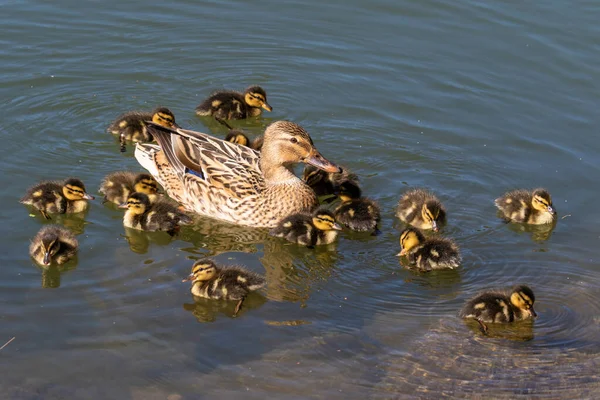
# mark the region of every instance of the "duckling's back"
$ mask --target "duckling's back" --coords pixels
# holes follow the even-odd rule
[[[127,198],[133,191],[134,182],[136,177],[136,173],[127,171],[117,171],[106,176],[103,181],[99,190],[99,192],[104,194],[104,200],[119,204],[126,202]]]
[[[291,215],[281,220],[275,228],[271,229],[270,234],[277,237],[283,237],[289,241],[307,246],[313,246],[316,244],[318,237],[316,230],[312,223],[312,217],[309,215],[300,213]]]
[[[445,269],[455,269],[460,265],[461,259],[458,247],[452,240],[445,238],[429,238],[423,242],[422,246],[418,248],[415,252],[409,254],[409,261],[414,264],[420,269],[426,271]]]
[[[230,300],[240,300],[247,296],[250,291],[254,291],[259,289],[265,285],[266,281],[264,277],[251,271],[246,270],[240,267],[233,266],[221,267],[218,274],[211,280],[195,284],[192,288],[192,293],[197,296],[206,298]]]
[[[371,231],[375,230],[380,220],[380,210],[378,205],[372,200],[366,198],[362,198],[343,203],[335,210],[335,217],[338,222],[355,231]]]
[[[153,140],[152,135],[147,130],[144,121],[148,121],[152,120],[152,113],[132,111],[121,115],[110,124],[107,130],[110,133],[118,135],[124,140],[128,140],[138,142],[149,142]]]
[[[21,204],[31,205],[39,210],[51,213],[65,213],[67,208],[67,201],[62,192],[63,183],[56,181],[44,181],[30,188],[20,200]]]
[[[215,116],[216,118],[229,119],[242,119],[247,117],[246,103],[242,94],[234,91],[219,91],[214,93],[196,107],[196,114],[200,116]]]
[[[509,298],[506,294],[499,292],[485,292],[467,302],[458,315],[462,318],[472,318],[486,322],[494,322],[498,323],[511,322],[515,320],[515,314]]]
[[[187,225],[193,222],[192,218],[179,210],[173,205],[165,200],[157,200],[144,215],[144,220],[142,224],[146,230],[155,231],[164,231],[172,233],[179,228],[179,225]]]
[[[532,192],[523,189],[515,190],[507,193],[501,197],[496,199],[495,202],[496,207],[502,212],[503,216],[506,220],[512,220],[516,222],[524,222],[528,220],[532,212],[531,202],[532,200]]]

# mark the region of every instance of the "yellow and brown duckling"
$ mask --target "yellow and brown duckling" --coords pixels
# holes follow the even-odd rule
[[[302,178],[315,192],[316,196],[323,196],[335,194],[335,189],[345,182],[359,187],[359,183],[358,176],[350,171],[346,167],[340,166],[340,172],[328,172],[310,165],[306,165],[304,169]]]
[[[445,223],[446,219],[446,212],[444,207],[437,197],[427,190],[418,188],[410,190],[403,194],[398,204],[396,215],[404,222],[419,229],[438,231],[441,225]]]
[[[536,225],[553,223],[556,218],[557,214],[552,204],[552,200],[550,194],[545,190],[540,188],[530,191],[521,189],[512,191],[495,200],[495,205],[501,212],[505,220],[514,222],[532,224]]]
[[[107,131],[115,135],[119,135],[121,147],[121,151],[125,152],[125,145],[126,141],[139,142],[149,142],[153,141],[153,137],[148,131],[146,125],[146,121],[151,121],[160,125],[171,128],[179,127],[176,123],[174,114],[167,107],[159,107],[150,113],[146,112],[134,111],[128,112],[121,115],[108,126]]]
[[[40,266],[48,266],[52,264],[64,264],[76,255],[78,250],[78,242],[74,234],[68,229],[58,225],[46,225],[40,229],[32,241],[29,250],[30,255]]]
[[[200,116],[213,116],[219,119],[243,119],[260,115],[263,109],[268,111],[272,111],[272,107],[268,104],[265,90],[258,86],[251,86],[243,93],[232,91],[218,91],[214,93],[196,107],[196,114]]]
[[[88,194],[82,181],[75,178],[70,178],[63,182],[53,181],[44,181],[30,188],[25,195],[20,201],[23,204],[30,205],[37,209],[47,219],[51,219],[48,213],[57,213],[61,214],[68,213],[78,213],[87,210],[88,206],[87,200],[93,200],[94,196]]]
[[[234,313],[234,317],[238,313],[246,296],[252,291],[255,291],[263,287],[266,283],[266,279],[262,276],[239,266],[217,266],[211,259],[203,259],[195,262],[192,268],[191,274],[181,282],[192,281],[191,293],[195,296],[209,299],[238,301]]]
[[[407,228],[401,233],[400,238],[401,252],[396,255],[401,256],[407,256],[410,264],[423,271],[427,271],[445,269],[455,269],[461,264],[461,258],[458,246],[450,239],[437,237],[431,238],[426,238],[417,228]]]
[[[242,130],[236,129],[229,125],[224,119],[216,118],[218,122],[219,122],[225,126],[229,129],[229,131],[224,140],[229,142],[238,144],[244,146],[249,147],[254,150],[259,151],[261,150],[264,140],[264,135],[260,135],[251,141],[248,137]]]
[[[370,199],[362,197],[361,188],[350,181],[346,181],[335,189],[337,196],[341,199],[342,203],[335,209],[334,214],[336,221],[352,230],[361,232],[370,231],[375,235],[379,234],[378,225],[381,218],[380,209],[377,203]]]
[[[104,194],[104,198],[103,202],[111,202],[119,205],[124,204],[130,194],[136,192],[143,193],[149,196],[152,203],[156,200],[158,189],[158,184],[154,178],[149,174],[145,173],[138,173],[126,171],[118,171],[109,174],[104,179],[99,190],[100,193]]]
[[[520,285],[514,287],[510,292],[504,291],[491,291],[483,292],[467,302],[459,314],[461,318],[474,319],[479,323],[482,332],[486,334],[488,330],[486,323],[509,323],[538,317],[533,307],[535,300],[534,292],[527,285]]]
[[[118,207],[127,209],[124,216],[123,221],[124,226],[130,228],[145,231],[164,231],[173,236],[179,231],[180,225],[187,225],[193,222],[191,218],[182,212],[175,206],[164,201],[158,201],[152,204],[147,194],[135,192],[129,195],[126,203]]]
[[[282,237],[291,242],[300,244],[308,247],[312,247],[316,245],[322,245],[329,244],[335,241],[338,235],[338,231],[343,228],[336,222],[334,214],[330,211],[323,208],[318,208],[312,215],[301,213],[291,215],[281,220],[277,226],[270,231],[270,235],[277,237]]]

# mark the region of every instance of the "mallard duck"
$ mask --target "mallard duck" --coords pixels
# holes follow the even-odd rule
[[[136,192],[143,193],[149,196],[152,203],[156,198],[156,194],[158,191],[158,184],[154,178],[149,174],[145,173],[138,173],[126,171],[119,171],[108,174],[104,179],[99,190],[100,193],[104,194],[104,198],[103,203],[108,201],[120,205],[125,202],[130,194]]]
[[[270,231],[270,235],[284,238],[291,242],[296,243],[310,247],[318,245],[330,244],[336,240],[338,233],[342,228],[336,221],[333,213],[327,209],[319,208],[312,215],[301,213],[290,215],[280,221],[278,225]]]
[[[510,292],[504,291],[488,291],[480,294],[468,301],[460,313],[460,317],[477,320],[483,333],[487,333],[488,329],[485,323],[508,323],[538,317],[533,307],[535,300],[534,292],[527,285],[520,285],[514,287]]]
[[[128,112],[121,115],[111,123],[107,129],[108,132],[120,136],[121,151],[125,152],[125,145],[126,141],[141,142],[149,142],[153,141],[152,135],[147,131],[146,122],[151,121],[160,125],[173,128],[178,127],[176,123],[174,114],[167,107],[158,107],[150,113],[146,112],[134,111]]]
[[[337,196],[341,199],[342,203],[334,210],[335,219],[341,224],[352,230],[361,232],[370,231],[375,235],[379,233],[378,226],[381,218],[380,209],[377,203],[370,199],[362,197],[361,188],[351,181],[345,181],[334,190]]]
[[[343,183],[347,183],[359,187],[359,183],[358,176],[345,167],[340,166],[340,172],[327,172],[307,164],[304,169],[302,178],[315,192],[317,196],[325,196],[334,194],[336,188],[337,188]]]
[[[239,266],[217,266],[211,259],[203,259],[195,262],[192,268],[191,274],[181,282],[192,281],[191,291],[194,296],[211,299],[220,300],[229,300],[238,301],[234,313],[234,317],[238,313],[246,296],[252,291],[255,291],[263,287],[266,283],[266,279],[262,276]]]
[[[503,217],[508,221],[538,225],[552,223],[555,219],[557,214],[552,204],[551,195],[545,190],[540,188],[530,191],[521,189],[508,192],[503,196],[495,200],[495,204],[502,213]]]
[[[412,228],[407,228],[401,233],[400,238],[401,252],[396,255],[401,256],[407,256],[410,264],[423,271],[427,271],[443,269],[455,269],[460,265],[461,259],[458,247],[452,240],[445,238],[426,238],[418,229]]]
[[[94,196],[88,194],[82,181],[75,178],[70,178],[63,182],[55,181],[44,181],[30,188],[25,195],[20,201],[23,204],[30,205],[37,209],[47,219],[51,219],[48,213],[57,213],[61,214],[68,213],[77,213],[85,211],[88,207],[87,200],[93,200]]]
[[[123,223],[125,227],[146,231],[164,231],[168,233],[172,236],[177,233],[181,225],[187,225],[193,223],[192,219],[173,205],[164,201],[158,201],[152,204],[147,194],[135,192],[129,195],[126,203],[118,207],[127,209],[123,219]]]
[[[78,250],[78,242],[74,234],[64,227],[57,225],[46,225],[40,229],[32,241],[29,250],[30,255],[40,266],[48,266],[53,263],[60,264],[64,264],[76,255]]]
[[[261,153],[243,146],[239,146],[202,133],[180,129],[174,130],[153,124],[148,127],[160,145],[137,144],[135,155],[139,163],[153,175],[169,195],[188,210],[204,215],[236,224],[257,227],[275,227],[279,221],[289,215],[304,212],[312,212],[318,205],[318,200],[313,190],[293,174],[293,164],[300,162],[311,164],[330,172],[339,171],[338,167],[328,161],[317,151],[308,133],[299,125],[286,121],[277,121],[268,126],[264,135],[264,143]]]
[[[272,108],[267,102],[266,91],[259,86],[251,86],[243,93],[232,91],[218,91],[212,94],[205,100],[201,104],[196,107],[196,114],[200,116],[212,116],[222,119],[243,119],[260,115],[262,111],[261,108],[272,112]]]
[[[420,229],[431,229],[434,231],[438,231],[441,225],[445,223],[446,217],[445,209],[437,197],[428,191],[423,189],[412,189],[403,194],[398,204],[396,213],[399,218],[406,223]]]
[[[248,138],[244,132],[238,129],[232,128],[224,119],[216,118],[218,122],[219,122],[225,126],[229,129],[229,131],[224,140],[251,148],[257,151],[261,150],[264,138],[263,135],[258,136],[252,141]]]

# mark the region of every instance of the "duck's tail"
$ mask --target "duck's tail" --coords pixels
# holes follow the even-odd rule
[[[142,167],[146,169],[152,176],[157,177],[158,175],[158,171],[155,160],[155,153],[161,150],[159,146],[154,144],[144,143],[137,143],[134,153],[135,157]]]

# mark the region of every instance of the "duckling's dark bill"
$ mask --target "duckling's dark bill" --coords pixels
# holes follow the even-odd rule
[[[309,164],[315,167],[323,170],[327,172],[337,173],[341,172],[341,168],[326,159],[314,148],[309,155],[309,156],[304,159],[304,163]]]

